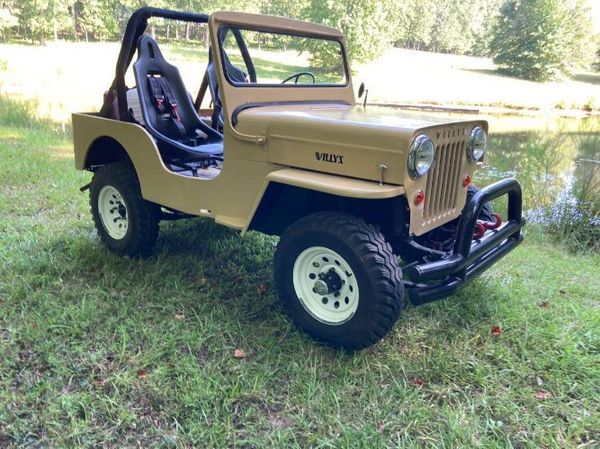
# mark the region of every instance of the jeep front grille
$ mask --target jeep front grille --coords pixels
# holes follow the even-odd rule
[[[457,208],[463,205],[456,205],[459,188],[461,184],[461,169],[466,149],[467,132],[465,128],[455,128],[438,132],[438,137],[436,141],[436,153],[434,163],[427,176],[426,192],[427,198],[424,207],[423,216],[425,223],[441,220],[445,217],[455,213]]]

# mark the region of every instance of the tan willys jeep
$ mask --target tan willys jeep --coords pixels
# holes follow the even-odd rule
[[[287,313],[301,329],[318,340],[350,350],[372,345],[389,332],[402,310],[405,293],[415,305],[451,295],[518,245],[522,241],[521,188],[512,178],[476,191],[471,185],[472,175],[485,154],[488,126],[486,122],[427,119],[408,112],[380,115],[363,106],[357,106],[342,33],[332,28],[283,18],[228,12],[207,15],[143,8],[133,14],[127,26],[113,81],[100,113],[73,114],[76,169],[93,171],[93,181],[88,185],[94,222],[101,239],[114,252],[133,257],[147,255],[156,241],[160,220],[199,216],[240,231],[242,235],[251,230],[280,236],[274,263],[276,289]],[[188,21],[208,31],[210,45],[208,66],[195,101],[185,88],[178,69],[167,62],[155,41],[144,32],[151,17]],[[505,220],[490,212],[488,202],[502,196],[509,197]],[[126,87],[125,74],[137,54],[132,67],[136,87]]]

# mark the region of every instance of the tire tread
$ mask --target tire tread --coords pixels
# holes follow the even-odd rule
[[[377,227],[368,223],[361,218],[339,212],[320,212],[301,219],[289,227],[283,234],[275,256],[275,267],[279,265],[278,260],[285,249],[285,242],[300,238],[302,234],[308,231],[325,231],[330,232],[353,247],[357,254],[363,262],[377,298],[371,314],[377,318],[371,322],[366,331],[360,335],[342,336],[338,339],[328,339],[326,343],[349,350],[358,350],[372,345],[383,338],[392,328],[398,318],[403,307],[403,287],[401,270],[391,247]],[[283,300],[284,310],[294,320],[294,311],[290,308],[290,302]],[[286,281],[280,276],[276,277],[276,282],[280,296],[284,290],[281,283]]]
[[[102,242],[111,250],[117,254],[135,258],[148,256],[152,251],[158,236],[160,216],[160,210],[159,206],[146,200],[142,197],[138,179],[133,166],[129,163],[117,163],[103,166],[97,169],[94,174],[90,191],[90,206],[95,226]],[[127,242],[118,242],[111,238],[105,230],[95,204],[100,189],[108,183],[118,184],[118,189],[127,202],[127,210],[131,224],[136,228],[130,236],[126,236]]]

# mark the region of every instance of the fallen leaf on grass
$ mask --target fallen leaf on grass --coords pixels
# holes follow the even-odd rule
[[[243,350],[239,349],[235,349],[234,354],[233,354],[236,359],[243,359],[247,357],[247,355]]]
[[[546,400],[550,398],[551,397],[551,393],[545,390],[538,390],[534,395],[535,398],[539,400]]]
[[[543,301],[539,303],[538,302],[538,306],[541,308],[548,308],[550,305],[551,304],[547,301]]]
[[[184,320],[185,318],[185,314],[184,314],[180,312],[176,312],[175,315],[175,319],[180,320]]]
[[[492,325],[491,331],[491,335],[495,337],[501,335],[503,331],[502,330],[500,326],[495,326],[497,325],[493,326]]]
[[[263,295],[267,292],[267,289],[266,285],[262,284],[260,284],[257,288],[256,290],[258,295],[262,296]]]
[[[410,381],[412,385],[419,387],[422,387],[424,384],[424,380],[422,379],[423,378],[418,377],[414,378]]]
[[[142,369],[137,372],[137,375],[138,379],[143,380],[147,379],[146,378],[148,373],[147,369]]]
[[[380,421],[377,421],[377,429],[380,433],[383,432],[385,425],[383,421],[382,420],[378,420]]]

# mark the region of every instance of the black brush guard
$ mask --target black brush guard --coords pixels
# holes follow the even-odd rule
[[[418,264],[412,264],[405,268],[405,275],[410,279],[404,283],[412,304],[418,305],[446,297],[454,293],[516,247],[523,239],[521,230],[525,222],[522,216],[522,194],[520,184],[515,179],[506,179],[483,188],[474,194],[465,206],[461,215],[456,242],[453,251],[440,260]],[[481,239],[473,241],[473,235],[478,217],[484,204],[505,195],[508,195],[507,221],[496,230],[488,230]]]

